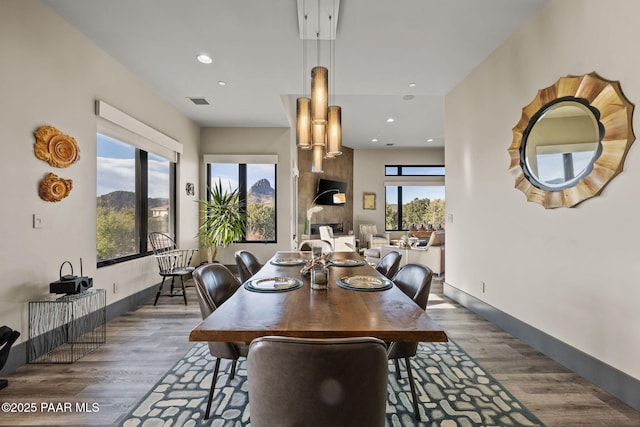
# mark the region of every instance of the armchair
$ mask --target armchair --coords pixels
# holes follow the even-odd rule
[[[359,227],[360,240],[363,247],[368,249],[377,248],[381,246],[388,245],[390,242],[389,233],[379,234],[377,230],[377,226],[374,224],[360,224]]]
[[[381,234],[377,233],[377,228],[375,224],[359,224],[359,234],[361,247],[365,249],[364,256],[366,261],[372,264],[375,264],[381,260],[380,248],[390,244],[389,233]]]
[[[330,243],[333,251],[344,251],[351,252],[355,251],[355,236],[351,235],[334,235],[333,230],[331,226],[320,226],[319,228],[320,238],[322,241],[326,241]]]
[[[331,244],[332,250],[335,248],[335,240],[332,228],[328,226],[320,226],[319,229],[320,238],[321,240],[329,242]]]

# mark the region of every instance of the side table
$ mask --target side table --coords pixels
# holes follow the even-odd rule
[[[106,291],[102,289],[90,289],[79,294],[65,295],[54,299],[54,295],[42,299],[29,302],[29,336],[27,354],[29,363],[72,363],[98,348],[106,339]]]

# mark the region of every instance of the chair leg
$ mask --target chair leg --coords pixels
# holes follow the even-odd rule
[[[399,381],[402,377],[400,367],[399,359],[395,358],[394,361],[396,373],[396,377]]]
[[[234,359],[232,362],[231,370],[230,375],[230,380],[232,380],[234,379],[237,362],[237,359]]]
[[[180,276],[182,291],[184,300],[184,304],[187,305],[187,298],[185,286],[183,278],[183,276]]]
[[[164,284],[165,278],[163,275],[162,280],[162,281],[158,289],[154,302],[154,306],[156,305],[159,298],[160,297],[163,286]]]
[[[220,364],[221,359],[218,357],[217,359],[216,357],[216,362],[213,375],[210,389],[208,399],[205,415],[204,419],[206,420],[209,418],[212,401],[213,396],[219,370]]]
[[[407,370],[408,375],[408,379],[410,386],[412,397],[414,413],[417,421],[420,422],[421,418],[418,406],[417,398],[416,393],[415,386],[410,363],[409,358],[405,358],[405,362]]]

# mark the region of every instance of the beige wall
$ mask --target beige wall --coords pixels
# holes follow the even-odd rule
[[[291,194],[292,194],[292,178],[291,133],[289,128],[203,128],[201,132],[201,150],[203,155],[210,154],[256,155],[269,154],[278,155],[277,178],[277,243],[273,244],[256,243],[234,244],[226,248],[219,248],[217,258],[221,262],[225,264],[235,264],[234,257],[235,251],[242,249],[250,251],[264,264],[277,250],[290,250],[292,233],[294,232]],[[201,157],[200,196],[203,200],[206,196],[206,169]],[[206,259],[203,253],[201,259]]]
[[[157,266],[151,257],[96,270],[96,117],[94,113],[94,100],[101,99],[184,144],[178,179],[178,234],[183,245],[196,245],[197,207],[183,191],[185,182],[197,182],[199,128],[152,91],[146,84],[135,78],[118,63],[99,49],[38,1],[30,0],[4,0],[1,7],[0,20],[0,134],[0,166],[2,207],[0,211],[0,275],[4,283],[0,287],[0,323],[21,331],[21,340],[28,338],[27,301],[48,292],[48,284],[57,279],[61,263],[68,259],[75,267],[74,273],[79,274],[79,258],[83,259],[84,274],[94,278],[94,287],[107,289],[107,303],[112,303],[158,282]],[[56,169],[34,157],[34,132],[41,125],[51,125],[76,138],[80,148],[80,161],[66,169]],[[48,171],[73,181],[73,189],[67,198],[57,203],[44,202],[39,198],[37,190],[39,181]],[[41,214],[43,221],[42,229],[31,228],[33,213]],[[113,282],[119,283],[119,293],[113,294]]]
[[[522,108],[534,98],[538,89],[552,85],[559,77],[596,72],[606,79],[619,80],[627,97],[637,105],[640,98],[640,56],[635,54],[640,37],[636,29],[640,3],[623,0],[553,0],[446,96],[446,122],[447,212],[454,220],[447,223],[446,282],[556,338],[636,378],[640,378],[637,356],[640,352],[640,309],[640,288],[636,280],[640,275],[640,228],[637,221],[640,216],[640,154],[636,142],[628,154],[624,172],[613,180],[599,197],[588,200],[575,208],[548,210],[528,201],[516,188],[510,174],[507,149],[512,139],[511,129],[518,123]],[[637,133],[640,128],[637,111],[633,121]],[[486,292],[482,292],[481,281],[485,282]]]
[[[422,177],[407,177],[397,178],[385,176],[385,165],[444,165],[444,149],[429,149],[419,150],[354,150],[354,228],[357,235],[359,224],[376,224],[379,232],[385,232],[385,182],[397,181],[399,179],[403,182],[417,181],[425,182],[430,180]],[[376,210],[363,210],[363,192],[372,192],[376,194]],[[441,184],[440,178],[434,180]]]

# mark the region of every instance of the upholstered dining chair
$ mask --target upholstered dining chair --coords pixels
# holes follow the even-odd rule
[[[393,277],[397,274],[402,256],[398,251],[391,251],[382,257],[376,265],[375,269],[389,279],[393,279]]]
[[[241,282],[243,283],[250,279],[254,274],[258,272],[262,266],[257,257],[250,252],[245,250],[240,250],[235,253],[235,260],[238,270],[240,277]]]
[[[388,365],[385,343],[378,339],[370,337],[354,338],[320,339],[265,336],[251,342],[247,362],[247,373],[249,386],[250,420],[252,427],[290,426],[320,427],[361,426],[384,426],[385,422],[388,370]]]
[[[393,279],[394,284],[414,301],[417,305],[426,310],[428,300],[430,292],[433,274],[429,268],[420,264],[407,264],[399,270]],[[418,344],[417,342],[393,342],[388,345],[387,353],[389,360],[394,360],[397,379],[401,378],[399,359],[404,359],[408,376],[408,380],[411,390],[414,413],[417,421],[421,421],[416,394],[414,381],[409,358],[416,355]]]
[[[213,263],[200,266],[193,273],[193,277],[196,287],[202,319],[205,319],[238,290],[241,284],[227,267],[220,263]],[[228,359],[232,361],[230,379],[234,378],[237,361],[240,357],[246,357],[248,353],[248,343],[220,342],[208,342],[210,354],[216,359],[204,420],[209,418],[213,395],[219,371],[221,359]]]

